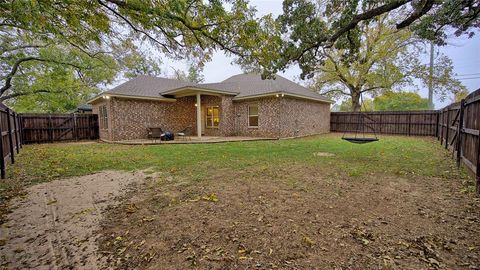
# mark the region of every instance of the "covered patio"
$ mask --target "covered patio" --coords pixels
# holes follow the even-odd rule
[[[192,128],[196,136],[196,142],[207,141],[214,140],[221,132],[219,125],[222,117],[220,112],[225,108],[222,108],[222,100],[224,96],[233,96],[238,93],[234,92],[212,88],[187,86],[185,87],[177,88],[163,93],[164,95],[179,99],[187,97],[194,97],[195,101],[195,124]],[[218,98],[212,102],[212,98]],[[203,102],[205,98],[207,102]],[[214,86],[215,84],[210,85]]]
[[[129,145],[145,145],[168,144],[188,144],[219,143],[232,142],[253,141],[278,140],[278,138],[269,138],[253,137],[231,136],[227,137],[217,136],[200,136],[202,137],[194,136],[187,136],[184,138],[177,139],[170,141],[162,141],[159,139],[143,139],[127,140],[115,141],[101,140],[108,143],[122,144]]]

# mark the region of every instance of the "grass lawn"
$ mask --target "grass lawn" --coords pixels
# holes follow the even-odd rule
[[[145,183],[122,199],[121,205],[109,210],[102,224],[100,248],[109,254],[111,263],[120,268],[140,268],[165,269],[175,265],[179,268],[293,268],[303,269],[313,265],[323,268],[363,269],[368,268],[467,268],[480,264],[478,231],[480,202],[474,199],[473,179],[463,170],[457,169],[450,153],[446,152],[435,139],[391,136],[382,136],[380,141],[364,145],[352,144],[341,140],[338,133],[300,139],[235,143],[137,146],[91,143],[77,144],[26,145],[22,150],[15,165],[8,168],[8,180],[0,182],[3,198],[17,194],[26,186],[55,179],[89,174],[105,170],[144,171],[152,176],[145,177]]]
[[[7,190],[19,183],[29,185],[63,177],[83,175],[108,169],[128,171],[150,169],[157,171],[167,171],[188,177],[193,181],[200,181],[209,177],[212,172],[220,170],[230,170],[250,172],[275,172],[303,167],[311,168],[321,172],[328,176],[345,175],[349,177],[357,177],[370,174],[382,174],[404,176],[423,176],[447,178],[465,177],[464,173],[457,170],[447,152],[433,138],[418,138],[383,136],[379,142],[362,145],[353,144],[340,140],[338,135],[328,135],[292,140],[268,141],[210,144],[136,146],[112,144],[54,144],[26,145],[18,156],[16,166],[9,166],[7,176],[11,181],[2,182],[2,190]],[[322,157],[323,152],[333,154],[332,156]]]

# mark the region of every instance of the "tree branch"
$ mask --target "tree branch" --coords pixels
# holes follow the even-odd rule
[[[167,45],[161,42],[157,39],[151,36],[150,34],[143,30],[136,27],[131,21],[121,14],[101,1],[102,0],[98,0],[98,3],[110,11],[116,16],[123,20],[125,22],[136,32],[141,33],[143,34],[156,43],[160,45],[169,53],[171,53]],[[109,1],[115,3],[119,1]]]
[[[385,13],[389,12],[398,8],[412,1],[413,0],[396,0],[384,5],[365,12],[354,16],[350,22],[339,29],[331,36],[320,39],[315,43],[305,48],[295,57],[290,60],[296,61],[300,59],[304,54],[310,50],[321,46],[325,43],[329,43],[324,47],[331,47],[340,36],[353,29],[362,21],[368,20]]]
[[[5,92],[6,91],[11,88],[12,85],[11,82],[13,78],[17,72],[19,68],[22,63],[30,61],[49,62],[61,65],[65,65],[73,67],[79,69],[92,69],[92,67],[82,67],[72,63],[68,63],[54,60],[50,59],[45,59],[37,57],[24,57],[26,58],[21,58],[16,61],[13,65],[11,71],[5,76],[1,78],[1,80],[5,80],[5,84],[0,89],[0,96],[2,96]]]
[[[397,29],[402,29],[410,25],[415,21],[424,15],[429,11],[431,10],[435,2],[435,0],[425,0],[424,3],[421,8],[417,8],[412,14],[401,22],[396,25]]]
[[[0,97],[0,102],[2,102],[8,99],[9,99],[21,96],[29,95],[33,94],[46,93],[60,93],[63,91],[59,90],[52,90],[40,89],[38,90],[31,91],[25,92],[16,92],[9,95],[7,95]]]
[[[338,92],[344,95],[350,95],[350,94],[338,89],[331,89],[333,90],[329,90],[324,92],[319,93],[322,95],[326,95],[330,93]]]

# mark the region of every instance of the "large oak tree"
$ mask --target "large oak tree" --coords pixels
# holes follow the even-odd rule
[[[208,61],[212,51],[221,50],[241,57],[248,53],[248,49],[254,44],[250,38],[259,26],[253,15],[255,11],[248,6],[246,1],[213,1],[191,0],[144,1],[130,0],[44,0],[40,1],[12,0],[0,2],[0,101],[36,93],[41,94],[47,93],[59,96],[79,94],[87,95],[101,84],[108,84],[119,75],[127,78],[140,74],[157,74],[161,56],[192,61]]]

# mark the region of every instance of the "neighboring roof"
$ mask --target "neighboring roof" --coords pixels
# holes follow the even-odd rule
[[[82,105],[77,106],[76,110],[78,111],[79,110],[88,111],[92,111],[93,107],[91,104],[80,104]]]
[[[219,83],[207,83],[201,84],[171,79],[161,78],[149,76],[139,76],[97,96],[88,102],[90,103],[106,95],[135,98],[175,100],[168,96],[173,94],[183,92],[187,89],[209,92],[217,92],[220,94],[228,94],[235,95],[234,99],[238,100],[270,95],[281,94],[289,95],[295,97],[312,99],[324,102],[331,102],[330,100],[300,85],[276,74],[275,79],[262,80],[260,75],[254,74],[240,74],[231,77]]]

